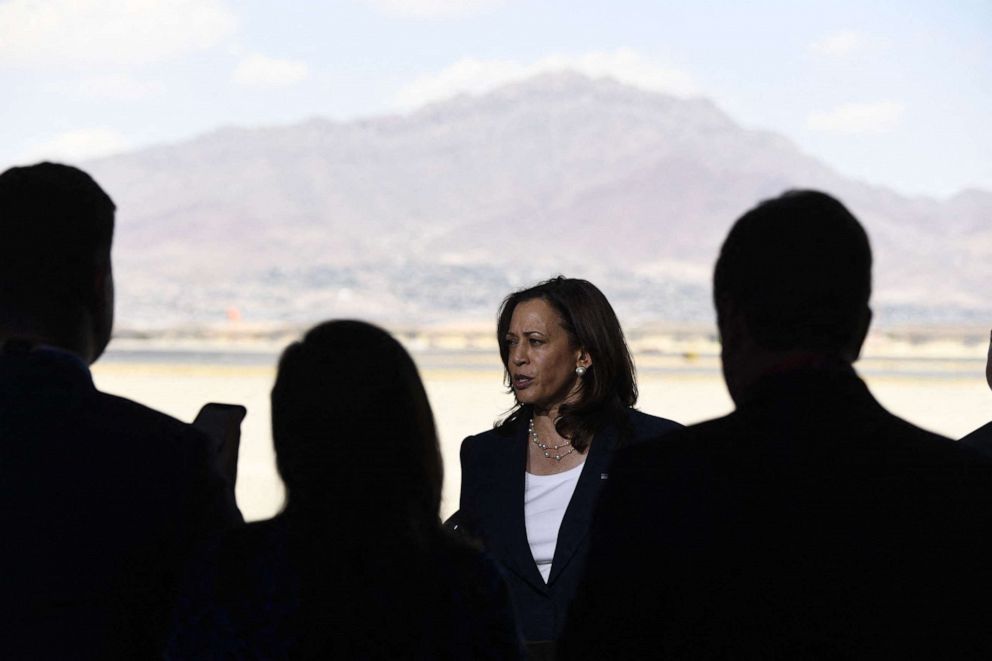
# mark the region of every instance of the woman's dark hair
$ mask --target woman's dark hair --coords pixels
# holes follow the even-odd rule
[[[603,293],[589,281],[559,276],[514,293],[505,298],[498,313],[497,340],[504,369],[505,384],[510,385],[510,376],[508,367],[509,349],[505,339],[514,310],[518,304],[535,299],[545,300],[559,315],[561,325],[574,345],[586,350],[593,362],[582,377],[578,401],[560,406],[555,424],[558,433],[571,440],[577,450],[584,451],[597,431],[610,422],[624,428],[626,420],[625,410],[636,403],[637,395],[634,365],[616,314]],[[496,427],[509,433],[519,423],[532,415],[532,407],[518,403]]]
[[[357,321],[329,321],[312,328],[300,342],[293,343],[283,352],[272,394],[272,426],[278,468],[287,490],[287,512],[302,512],[305,517],[338,525],[346,522],[359,528],[372,521],[376,527],[393,527],[402,538],[421,537],[438,528],[443,469],[434,420],[425,390],[411,357],[393,337],[373,325]]]
[[[246,600],[239,598],[253,587],[266,598],[272,568],[283,559],[292,570],[289,581],[277,586],[273,611],[288,607],[290,614],[276,634],[290,640],[290,658],[430,658],[417,650],[431,645],[432,636],[449,636],[446,623],[457,621],[458,595],[475,597],[475,585],[461,582],[475,558],[464,544],[442,528],[439,515],[442,480],[442,462],[434,420],[423,384],[409,354],[386,331],[359,321],[330,321],[317,326],[283,352],[272,394],[272,425],[278,468],[287,489],[287,507],[274,524],[286,532],[269,548],[264,548],[259,565],[248,529],[241,537],[248,541],[223,558],[229,578],[223,593],[234,609]],[[452,593],[455,586],[466,585],[463,592]]]

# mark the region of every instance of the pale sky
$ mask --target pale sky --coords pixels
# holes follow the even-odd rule
[[[45,157],[71,161],[192,137],[222,126],[263,126],[292,123],[315,116],[344,119],[403,112],[459,92],[477,93],[539,72],[567,68],[681,96],[705,95],[744,127],[777,131],[843,174],[907,194],[945,196],[971,186],[992,191],[992,5],[989,0],[891,0],[650,2],[645,0],[347,0],[318,2],[197,0],[0,0],[0,168]]]

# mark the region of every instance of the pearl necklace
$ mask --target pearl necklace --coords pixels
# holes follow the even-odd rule
[[[563,443],[553,446],[549,446],[540,440],[535,429],[533,418],[530,418],[528,429],[531,441],[542,450],[545,457],[559,462],[565,457],[572,453],[575,449],[570,440],[565,439]],[[562,453],[558,452],[563,447],[570,446],[566,452]],[[551,454],[553,451],[555,454]]]

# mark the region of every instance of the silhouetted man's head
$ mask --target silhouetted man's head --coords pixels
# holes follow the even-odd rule
[[[790,191],[775,199],[763,202],[736,221],[722,247],[714,273],[714,296],[723,344],[724,362],[745,360],[757,353],[768,355],[801,352],[824,355],[852,362],[858,357],[871,315],[868,303],[871,287],[871,252],[868,239],[860,223],[840,202],[826,194],[813,191]]]
[[[115,207],[111,199],[88,174],[74,167],[49,163],[42,163],[32,166],[11,168],[0,175],[0,338],[21,337],[56,345],[74,351],[90,363],[99,356],[109,341],[113,317],[113,286],[110,257]]]

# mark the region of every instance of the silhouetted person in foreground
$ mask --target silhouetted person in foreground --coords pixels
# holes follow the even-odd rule
[[[970,447],[988,456],[992,457],[992,422],[989,422],[963,437],[960,441],[964,446]],[[986,379],[990,389],[992,389],[992,341],[991,339],[988,354],[986,366]]]
[[[724,242],[715,270],[714,290],[726,383],[736,405],[736,412],[618,453],[594,528],[588,573],[572,611],[561,647],[561,658],[885,658],[952,658],[988,652],[987,600],[990,594],[988,542],[992,473],[982,457],[891,415],[876,402],[852,368],[868,331],[871,253],[861,225],[837,200],[818,192],[796,191],[762,203],[739,219]]]
[[[232,531],[211,551],[190,580],[171,654],[175,658],[429,659],[515,659],[523,654],[505,583],[493,563],[440,527],[439,512],[443,469],[432,412],[417,370],[407,352],[385,331],[358,321],[337,321],[320,324],[283,352],[272,394],[272,428],[278,468],[287,490],[286,509],[275,518]]]
[[[0,536],[0,572],[0,657],[39,659],[134,659],[158,657],[163,648],[182,564],[194,543],[205,535],[242,521],[229,490],[213,466],[215,446],[192,427],[143,406],[95,390],[88,366],[100,356],[112,335],[113,295],[110,255],[115,206],[88,174],[68,166],[45,163],[6,170],[0,177]]]

